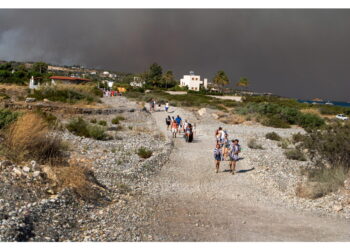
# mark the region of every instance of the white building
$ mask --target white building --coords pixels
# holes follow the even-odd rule
[[[130,83],[131,86],[136,87],[143,87],[145,83],[146,82],[142,80],[141,77],[134,77],[134,80],[131,82]]]
[[[31,89],[35,89],[39,87],[40,87],[40,82],[39,78],[34,78],[32,75],[29,82],[29,88]]]
[[[199,75],[195,75],[193,71],[192,72],[191,70],[189,75],[184,75],[182,79],[180,79],[180,86],[183,87],[187,86],[189,90],[198,91],[199,91],[201,86],[203,86],[206,90],[208,86],[208,82],[206,78],[205,77],[202,82]]]

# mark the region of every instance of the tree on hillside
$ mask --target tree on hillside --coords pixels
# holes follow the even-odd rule
[[[224,86],[228,84],[229,84],[229,79],[225,72],[223,70],[219,70],[216,74],[214,78],[213,79],[214,84],[215,84],[221,89],[221,93],[222,91]]]
[[[37,62],[35,63],[34,63],[32,67],[32,71],[36,72],[40,74],[46,74],[48,71],[48,64],[47,64],[43,62]]]
[[[156,63],[153,63],[150,67],[147,77],[147,83],[149,83],[153,85],[159,85],[161,83],[162,77],[162,67]]]
[[[163,82],[165,86],[165,88],[172,87],[173,87],[174,83],[174,76],[172,71],[170,70],[168,70],[163,76]]]
[[[239,81],[236,85],[239,87],[246,88],[248,87],[249,83],[248,79],[245,77],[241,77]]]

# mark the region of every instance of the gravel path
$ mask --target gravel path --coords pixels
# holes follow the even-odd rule
[[[183,138],[176,138],[174,147],[170,159],[160,172],[152,181],[149,193],[153,198],[155,206],[153,217],[150,224],[147,228],[148,234],[153,235],[152,240],[161,241],[346,241],[350,240],[350,221],[343,218],[332,216],[325,216],[311,210],[303,210],[289,204],[294,204],[265,187],[264,183],[259,182],[265,179],[257,178],[260,172],[266,170],[266,166],[258,164],[259,158],[253,156],[267,157],[267,152],[253,153],[246,145],[249,138],[265,134],[273,130],[284,136],[298,132],[298,129],[274,129],[261,126],[226,125],[214,119],[208,114],[201,117],[181,108],[175,108],[173,115],[178,115],[197,124],[195,142],[188,145]],[[214,145],[214,131],[220,126],[226,128],[230,134],[240,139],[243,150],[241,155],[244,159],[238,163],[237,170],[240,172],[233,176],[225,171],[228,167],[228,162],[222,162],[219,174],[214,173],[213,149]],[[154,112],[153,116],[161,131],[170,136],[170,132],[166,131],[165,122],[166,112]]]

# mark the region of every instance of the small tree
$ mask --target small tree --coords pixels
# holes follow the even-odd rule
[[[221,93],[222,91],[224,86],[228,84],[229,84],[229,80],[226,74],[223,70],[221,70],[217,72],[213,80],[214,84],[215,84],[221,89]]]
[[[249,83],[248,79],[245,77],[241,77],[239,81],[236,85],[239,87],[246,88],[248,87]]]
[[[42,74],[46,74],[48,71],[48,64],[47,64],[43,62],[36,62],[38,63],[34,63],[32,67],[32,71]]]
[[[168,70],[163,76],[163,83],[165,84],[165,88],[168,88],[168,86],[172,87],[174,84],[174,76],[172,71],[170,70]]]
[[[156,63],[153,63],[150,67],[147,77],[147,82],[153,84],[153,85],[157,85],[161,83],[162,77],[162,67]]]

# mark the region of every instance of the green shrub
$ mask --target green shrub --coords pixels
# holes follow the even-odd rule
[[[66,126],[67,129],[72,133],[78,136],[93,138],[97,140],[103,140],[107,138],[106,134],[105,133],[105,129],[100,126],[96,125],[89,125],[83,118],[79,117],[77,118],[73,118]]]
[[[262,125],[277,128],[290,128],[290,125],[284,121],[279,118],[275,116],[270,116],[272,117],[267,117],[263,119],[261,123]]]
[[[107,126],[107,122],[105,120],[101,120],[97,123],[102,126]]]
[[[0,129],[1,129],[7,126],[11,123],[15,121],[18,118],[19,114],[18,112],[13,112],[7,109],[0,109]]]
[[[260,150],[264,149],[262,145],[257,142],[256,139],[250,139],[248,142],[248,147],[252,149],[260,149]]]
[[[274,132],[269,132],[271,133],[268,133],[265,135],[266,139],[274,140],[276,141],[280,141],[281,139],[281,138],[278,134]]]
[[[318,161],[323,160],[329,163],[333,166],[341,166],[348,169],[350,168],[349,161],[350,163],[350,122],[345,122],[347,123],[341,124],[336,123],[327,125],[322,129],[317,130],[315,129],[311,131],[306,135],[304,137],[301,146],[309,151],[311,158]]]
[[[116,116],[116,117],[112,119],[112,124],[118,124],[121,122],[119,121],[124,121],[125,119],[125,117],[121,116]]]
[[[106,134],[105,133],[105,129],[99,126],[94,125],[92,126],[88,126],[88,137],[98,140],[103,140],[107,138]]]
[[[95,118],[94,118],[90,120],[90,123],[95,123],[93,124],[97,123],[97,119]]]
[[[67,103],[75,103],[83,101],[84,102],[90,103],[99,101],[99,98],[93,94],[83,90],[83,88],[80,89],[76,87],[73,87],[73,85],[70,89],[69,86],[62,87],[62,86],[58,87],[54,86],[46,86],[48,87],[43,87],[34,90],[34,93],[28,96],[33,97],[39,100],[47,99],[51,101],[55,101]]]
[[[294,143],[302,142],[304,139],[305,137],[306,136],[300,133],[297,133],[292,135],[292,139]]]
[[[303,114],[299,115],[298,122],[299,125],[304,128],[307,129],[319,128],[325,124],[323,119],[320,117],[316,115],[307,113],[305,114]]]
[[[74,118],[70,120],[70,121],[66,126],[67,129],[72,133],[78,136],[89,137],[88,125],[86,121],[83,118],[79,117],[78,118]]]
[[[285,156],[286,154],[287,159],[302,161],[306,161],[306,158],[304,154],[298,149],[290,149],[284,152]]]
[[[283,149],[288,149],[291,144],[291,143],[287,138],[283,138],[278,144],[278,146],[279,146]]]
[[[145,159],[151,157],[153,152],[152,151],[147,149],[143,147],[139,148],[137,152],[138,156]]]

